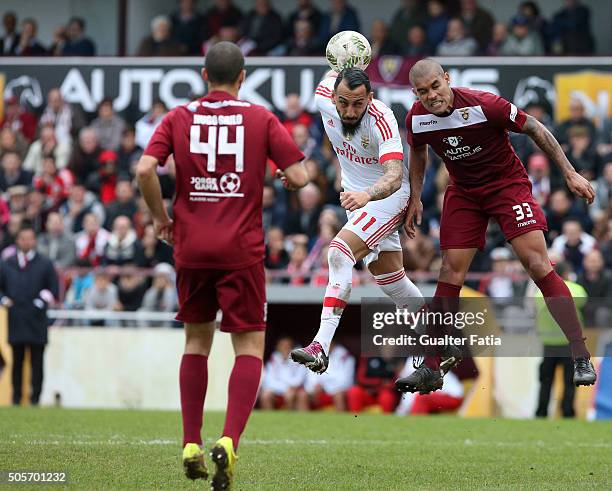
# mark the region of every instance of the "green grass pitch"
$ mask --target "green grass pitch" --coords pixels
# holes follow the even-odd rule
[[[254,412],[240,446],[236,490],[307,490],[492,489],[612,489],[612,422],[552,421],[523,421],[496,419],[464,419],[442,416],[397,418],[393,416],[320,413]],[[179,412],[41,409],[0,409],[0,470],[67,471],[69,487],[83,489],[184,489],[209,488],[201,481],[195,483],[185,480],[180,465],[180,416]],[[208,448],[222,430],[223,414],[206,414],[204,434]]]

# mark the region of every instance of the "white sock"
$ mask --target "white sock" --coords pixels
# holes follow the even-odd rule
[[[346,243],[339,238],[335,238],[330,244],[328,253],[329,273],[329,281],[326,289],[321,316],[320,327],[314,339],[321,344],[326,353],[329,353],[329,348],[344,309],[349,299],[352,285],[352,271],[356,261],[350,249]]]
[[[413,282],[407,278],[404,269],[398,271],[374,276],[376,282],[385,294],[392,299],[399,309],[407,309],[414,311],[422,306],[423,300],[423,295]]]

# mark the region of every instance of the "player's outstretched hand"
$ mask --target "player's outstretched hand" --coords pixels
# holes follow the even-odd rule
[[[569,174],[566,178],[566,182],[568,187],[572,193],[586,200],[589,205],[592,204],[595,196],[595,192],[589,181],[577,172],[574,172]]]
[[[353,211],[363,207],[370,201],[370,196],[367,192],[363,191],[350,191],[346,192],[340,192],[340,203],[342,207],[349,211]]]
[[[161,240],[169,245],[173,245],[173,222],[170,218],[166,221],[162,221],[154,220],[154,225],[156,236]]]
[[[404,228],[408,238],[413,239],[416,234],[416,225],[420,226],[421,224],[423,207],[422,202],[411,197],[409,200],[408,211],[407,209],[406,219],[404,224]]]
[[[275,175],[276,178],[280,180],[285,188],[292,191],[297,189],[297,188],[293,186],[288,182],[287,178],[284,173],[281,169],[277,169]]]

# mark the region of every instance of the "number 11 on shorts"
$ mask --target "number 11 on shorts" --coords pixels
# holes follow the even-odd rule
[[[521,221],[526,218],[530,218],[534,216],[531,208],[528,203],[524,202],[525,203],[515,205],[512,207],[516,214],[516,221]]]

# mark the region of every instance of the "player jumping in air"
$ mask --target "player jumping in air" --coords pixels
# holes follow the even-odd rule
[[[442,250],[442,262],[436,291],[432,304],[442,305],[449,311],[458,310],[459,294],[471,262],[477,250],[484,248],[486,231],[489,218],[495,219],[528,273],[543,293],[549,310],[569,341],[574,362],[574,384],[579,385],[593,385],[596,378],[570,291],[551,265],[543,232],[547,230],[545,214],[531,194],[531,185],[524,167],[509,143],[508,131],[525,133],[554,161],[563,174],[570,190],[590,204],[594,198],[594,191],[589,182],[573,169],[555,138],[543,125],[508,101],[491,93],[463,88],[451,88],[449,76],[435,60],[426,59],[418,62],[411,68],[410,79],[414,93],[418,97],[406,119],[407,135],[410,146],[410,182],[412,197],[406,219],[406,228],[409,233],[421,222],[422,206],[420,199],[427,159],[427,145],[431,146],[444,162],[450,174],[451,182],[445,193],[440,228],[440,246]],[[442,387],[444,374],[450,367],[440,368],[440,357],[426,356],[423,363],[410,376],[396,380],[396,386],[400,391],[425,393]]]
[[[316,88],[315,102],[321,114],[326,133],[339,159],[342,176],[341,204],[347,211],[348,221],[330,244],[328,254],[329,280],[324,299],[319,330],[310,346],[292,351],[291,356],[293,360],[306,366],[314,372],[323,373],[327,368],[329,347],[351,292],[353,265],[362,258],[383,292],[393,300],[399,308],[406,308],[412,299],[423,299],[420,291],[405,275],[398,229],[402,227],[409,198],[408,178],[403,171],[403,149],[397,122],[391,110],[373,96],[368,76],[360,68],[346,68],[338,74],[331,72]]]
[[[212,449],[211,456],[217,467],[212,481],[213,489],[231,489],[238,443],[254,405],[260,381],[264,348],[265,310],[264,241],[262,226],[262,200],[264,176],[268,157],[278,165],[280,177],[288,188],[303,187],[309,179],[301,163],[303,156],[277,118],[264,108],[236,99],[239,89],[245,78],[244,59],[240,49],[232,43],[222,42],[215,45],[207,54],[202,75],[208,86],[208,95],[170,111],[155,131],[137,167],[139,186],[153,217],[157,234],[174,247],[180,310],[176,319],[185,323],[186,342],[179,375],[183,429],[183,463],[187,478],[208,478],[202,446],[201,431],[207,382],[207,360],[213,340],[217,309],[222,311],[221,331],[231,333],[236,358],[229,381],[227,413],[222,436]],[[156,167],[164,164],[171,153],[176,164],[176,193],[171,221],[163,204]]]

